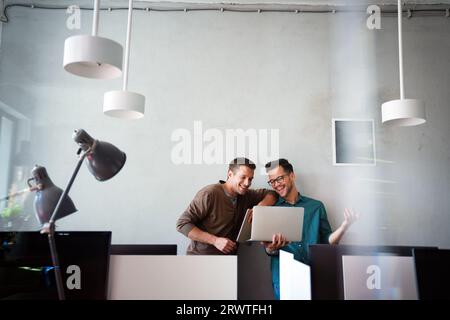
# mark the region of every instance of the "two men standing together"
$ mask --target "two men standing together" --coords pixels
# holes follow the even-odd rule
[[[292,166],[285,158],[266,163],[266,171],[268,175],[268,182],[274,191],[263,189],[250,189],[251,184],[254,176],[255,164],[246,158],[236,158],[229,165],[226,181],[222,181],[202,188],[196,195],[187,208],[177,221],[177,230],[192,240],[186,254],[235,254],[237,250],[237,245],[235,241],[244,218],[246,210],[256,205],[269,206],[291,206],[304,208],[303,238],[301,242],[288,243],[281,233],[274,235],[272,241],[263,243],[267,254],[271,256],[272,283],[276,300],[279,299],[279,250],[283,249],[294,254],[295,258],[307,264],[309,263],[309,245],[321,243],[337,244],[345,233],[348,228],[358,217],[355,213],[350,210],[344,209],[344,220],[338,229],[333,233],[329,223],[324,205],[319,201],[300,194],[295,183],[295,174]]]

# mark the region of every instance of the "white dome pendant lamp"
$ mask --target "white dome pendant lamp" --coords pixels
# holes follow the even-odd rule
[[[94,9],[93,18],[92,35],[78,35],[69,37],[65,40],[63,65],[65,70],[73,74],[84,77],[98,79],[111,79],[119,77],[122,73],[121,68],[122,68],[123,50],[122,46],[118,43],[110,39],[104,38],[97,36],[98,30],[99,12],[100,0],[94,0]]]
[[[400,100],[392,100],[382,104],[382,124],[391,124],[397,126],[413,126],[422,124],[426,122],[425,111],[425,105],[423,101],[415,99],[405,99],[404,94],[403,69],[403,59],[402,36],[402,15],[401,0],[398,0],[398,26],[399,48],[399,64],[400,86]]]
[[[133,0],[129,0],[128,19],[126,43],[124,64],[123,85],[123,89],[119,90],[106,92],[104,95],[104,99],[103,110],[104,114],[114,117],[126,119],[137,119],[144,116],[145,106],[145,97],[138,93],[127,91],[129,66],[130,49],[132,22]]]

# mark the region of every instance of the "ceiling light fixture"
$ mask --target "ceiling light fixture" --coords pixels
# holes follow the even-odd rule
[[[127,90],[128,82],[130,47],[132,23],[133,0],[129,0],[128,19],[126,44],[124,64],[123,86],[122,90],[109,91],[104,94],[103,112],[107,115],[114,117],[128,119],[137,119],[144,116],[145,106],[145,97],[138,93],[132,92]]]
[[[111,79],[119,77],[122,73],[121,69],[122,67],[123,50],[121,45],[113,40],[97,36],[99,20],[99,12],[100,0],[94,0],[94,11],[93,18],[92,35],[78,35],[69,37],[65,40],[64,51],[64,58],[63,65],[65,70],[76,75],[89,78],[102,79]]]
[[[400,85],[400,99],[388,101],[382,104],[382,124],[390,124],[398,126],[412,126],[422,124],[426,122],[425,111],[425,105],[423,101],[415,99],[405,99],[404,91],[403,70],[403,59],[402,36],[402,15],[401,0],[398,0],[398,27],[399,49],[399,63]]]

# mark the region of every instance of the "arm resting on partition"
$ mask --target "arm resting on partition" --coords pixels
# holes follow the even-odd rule
[[[216,236],[207,232],[203,231],[197,227],[193,227],[187,236],[192,240],[197,241],[211,245],[215,246],[219,250],[224,253],[228,254],[236,249],[236,243],[227,238],[219,237]]]

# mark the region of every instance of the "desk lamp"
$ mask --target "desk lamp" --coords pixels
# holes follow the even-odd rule
[[[48,237],[55,274],[58,296],[60,300],[64,300],[65,296],[54,235],[55,235],[55,221],[77,211],[68,194],[81,166],[82,162],[87,158],[87,165],[89,170],[96,179],[100,181],[104,181],[109,179],[116,175],[122,168],[126,160],[126,155],[116,147],[110,143],[93,139],[86,131],[80,129],[74,131],[73,137],[75,141],[80,147],[78,151],[79,159],[74,171],[65,190],[63,191],[54,185],[48,176],[44,167],[35,167],[32,172],[33,176],[30,180],[36,180],[37,186],[40,187],[36,194],[35,201],[35,208],[40,221],[44,225],[40,233],[46,233]]]

